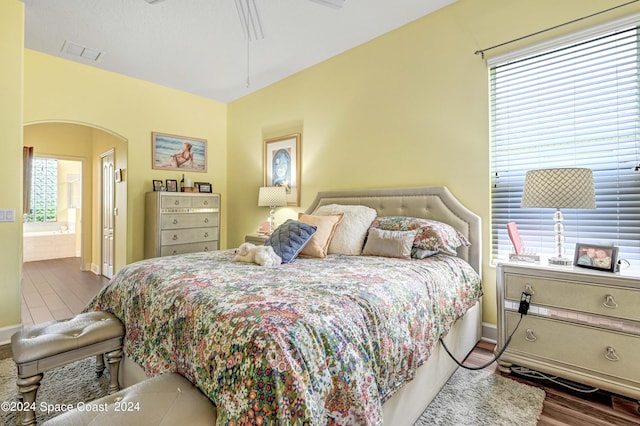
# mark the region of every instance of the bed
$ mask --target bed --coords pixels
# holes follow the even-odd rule
[[[112,311],[126,326],[125,359],[120,378],[126,387],[149,376],[175,371],[186,377],[210,398],[218,409],[218,424],[323,424],[412,425],[457,367],[437,342],[440,334],[451,351],[460,359],[470,352],[481,336],[481,246],[479,217],[460,204],[444,186],[393,189],[320,192],[305,214],[311,215],[336,206],[364,206],[375,210],[377,217],[407,217],[431,219],[451,225],[470,243],[457,247],[457,255],[437,254],[421,260],[332,254],[324,258],[298,256],[293,262],[270,268],[234,261],[233,249],[144,260],[125,266],[86,308]],[[445,285],[430,285],[440,279]]]

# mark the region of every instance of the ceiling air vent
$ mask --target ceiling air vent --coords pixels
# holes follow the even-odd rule
[[[102,56],[103,52],[93,49],[88,48],[79,44],[66,40],[63,45],[62,52],[73,56],[77,56],[89,60],[96,61]]]

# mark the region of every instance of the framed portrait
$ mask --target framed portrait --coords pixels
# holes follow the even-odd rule
[[[152,169],[188,171],[191,172],[207,172],[207,141],[203,139],[192,138],[166,134],[153,132],[152,135]]]
[[[204,182],[195,182],[194,185],[198,188],[198,192],[203,193],[211,193],[212,191],[212,186],[210,183]]]
[[[605,246],[589,244],[583,244],[577,243],[576,246],[574,258],[574,265],[576,266],[605,271],[614,272],[616,267],[618,252],[618,247],[612,246]]]
[[[290,206],[299,206],[300,200],[300,134],[296,133],[281,137],[270,139],[264,141],[264,182],[263,186],[281,186],[285,187],[287,195],[287,204]]]
[[[162,191],[163,189],[163,181],[161,180],[153,180],[153,191]]]
[[[176,192],[178,191],[177,180],[173,180],[167,179],[166,182],[166,191],[171,192]]]

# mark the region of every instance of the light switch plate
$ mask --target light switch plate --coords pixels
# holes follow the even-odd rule
[[[0,209],[0,222],[15,222],[15,209]]]

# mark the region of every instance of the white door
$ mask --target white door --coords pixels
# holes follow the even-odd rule
[[[114,267],[113,263],[114,255],[114,224],[115,220],[114,211],[114,202],[115,198],[114,187],[114,152],[111,150],[101,155],[102,171],[102,207],[101,211],[102,235],[102,247],[101,252],[102,262],[102,275],[108,278],[113,276]]]

